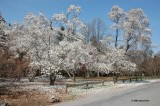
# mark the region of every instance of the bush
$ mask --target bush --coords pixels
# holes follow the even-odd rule
[[[16,57],[11,51],[7,50],[0,50],[0,61],[1,59],[0,64],[0,77],[5,78],[13,78],[17,80],[21,80],[19,79],[24,76],[25,73],[26,75],[28,68],[29,70],[29,62],[28,60],[24,58],[25,59],[14,58]]]

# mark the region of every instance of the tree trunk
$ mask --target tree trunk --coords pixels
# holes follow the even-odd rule
[[[127,38],[126,45],[126,50],[125,50],[127,53],[131,45],[129,44],[131,39],[132,39],[132,37],[128,37],[130,38]],[[127,34],[130,36],[131,36],[131,33]]]
[[[87,77],[90,77],[90,73],[89,70],[86,70],[87,74]]]
[[[119,46],[118,45],[118,27],[116,30],[116,34],[115,47]]]
[[[41,66],[40,66],[37,71],[36,76],[41,76],[41,68],[42,70]]]
[[[112,78],[113,76],[113,81],[115,85],[116,79],[115,73],[114,71]]]
[[[100,77],[99,71],[97,71],[97,77]]]
[[[50,85],[54,85],[56,78],[56,74],[55,73],[51,73],[50,78]]]
[[[127,52],[130,46],[129,44],[129,40],[127,40],[126,46],[126,50],[125,51]]]
[[[73,80],[75,83],[76,78],[75,73],[73,73]]]
[[[86,78],[86,71],[87,70],[83,71],[83,77]]]
[[[67,71],[66,71],[69,77],[72,78],[71,74]]]
[[[86,78],[86,72],[83,73],[83,78]]]

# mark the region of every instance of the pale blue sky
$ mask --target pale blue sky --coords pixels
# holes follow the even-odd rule
[[[157,50],[154,51],[159,51],[160,49],[160,20],[160,0],[0,0],[0,10],[3,16],[7,22],[12,23],[16,21],[18,22],[22,22],[24,16],[29,12],[35,13],[37,14],[40,12],[44,13],[48,18],[51,18],[52,17],[54,13],[65,12],[66,8],[71,4],[79,5],[82,8],[82,12],[80,16],[81,20],[82,20],[85,22],[87,22],[95,18],[96,17],[100,17],[106,23],[108,27],[110,26],[111,22],[108,18],[107,15],[113,5],[117,5],[124,9],[126,11],[133,8],[142,8],[150,20],[151,27],[153,32],[152,38],[153,42],[157,44]]]

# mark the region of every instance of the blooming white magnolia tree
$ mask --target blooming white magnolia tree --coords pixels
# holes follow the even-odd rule
[[[119,33],[118,35],[120,28],[122,31],[122,35],[121,44],[123,45],[119,46],[125,48],[125,51],[131,53],[127,53],[129,56],[133,54],[132,52],[141,49],[144,55],[150,52],[153,46],[152,42],[151,41],[150,37],[152,33],[152,32],[149,26],[150,23],[146,15],[145,15],[143,10],[139,8],[129,10],[128,12],[124,12],[123,9],[118,6],[113,6],[111,10],[108,15],[110,19],[114,22],[110,29],[112,29],[116,31],[116,35],[115,46],[116,48],[118,45],[118,39]]]
[[[77,70],[81,69],[83,65],[84,67],[84,64],[87,69],[89,66],[90,61],[91,63],[91,54],[90,56],[89,52],[86,47],[88,45],[84,45],[83,41],[79,40],[79,41],[70,42],[66,41],[62,41],[60,42],[60,46],[58,47],[56,51],[57,51],[60,63],[59,63],[61,67],[61,69],[66,71],[70,76],[71,73],[74,77],[74,73],[75,74]]]
[[[49,21],[48,20],[43,14],[35,15],[30,13],[26,16],[24,21],[21,25],[15,24],[12,33],[13,37],[11,44],[13,45],[11,49],[15,51],[19,50],[22,52],[24,52],[30,56],[31,60],[31,66],[41,66],[42,70],[42,72],[46,74],[48,73],[52,73],[59,70],[76,70],[75,65],[75,64],[79,64],[77,62],[78,58],[80,58],[80,53],[76,53],[83,46],[83,35],[84,31],[86,31],[85,25],[78,19],[77,14],[79,14],[80,10],[80,8],[73,5],[71,5],[67,10],[67,15],[60,13],[62,14],[55,14],[53,17],[52,23],[63,23],[64,27],[64,30],[63,30],[55,25],[56,26],[51,26]],[[57,38],[60,34],[63,35],[63,39],[57,42]],[[73,17],[69,16],[72,11],[74,12]],[[73,58],[73,55],[75,55],[75,58]]]
[[[11,43],[13,44],[12,48],[15,52],[17,49],[21,52],[26,52],[29,56],[30,54],[31,60],[31,65],[40,65],[42,61],[44,61],[46,59],[49,49],[49,40],[51,35],[51,31],[49,29],[49,21],[45,18],[43,14],[40,14],[37,16],[33,14],[29,13],[30,14],[27,14],[23,23],[22,24],[22,25],[15,24],[12,32],[13,36],[12,37],[13,39]],[[51,44],[50,45],[51,47]]]
[[[108,39],[103,39],[105,40],[101,40],[101,46],[104,52],[104,55],[100,55],[103,56],[99,59],[104,63],[105,63],[107,68],[105,69],[107,69],[106,72],[112,72],[116,73],[119,72],[117,73],[122,72],[132,72],[136,70],[136,64],[135,64],[130,61],[129,60],[126,55],[126,53],[124,49],[121,49],[110,46],[112,45],[107,45],[110,44],[105,42],[108,42]]]
[[[123,28],[122,27],[121,23],[126,13],[123,11],[123,9],[118,6],[113,6],[111,10],[112,11],[108,13],[109,18],[114,22],[111,27],[111,29],[115,30],[116,32],[115,47],[119,46],[118,45],[118,42],[119,30]]]
[[[85,48],[84,40],[84,36],[83,36],[86,30],[86,27],[83,23],[78,17],[78,16],[80,13],[80,6],[70,5],[68,9],[66,14],[62,13],[58,14],[54,14],[52,22],[53,25],[55,24],[60,23],[64,29],[63,30],[61,29],[58,30],[59,34],[63,36],[63,38],[59,41],[59,45],[57,47],[56,52],[58,53],[59,61],[61,62],[58,62],[60,67],[59,69],[67,71],[70,77],[70,73],[74,75],[76,70],[77,70],[83,65],[81,64],[86,64],[88,57],[88,53],[86,49]],[[54,27],[52,29],[55,27],[53,26]]]
[[[42,72],[45,72],[42,70],[47,70],[46,74],[50,72],[55,69],[54,65],[52,65],[54,58],[54,56],[51,56],[52,50],[54,50],[55,41],[54,43],[55,38],[55,36],[54,38],[56,32],[50,29],[50,24],[47,18],[42,14],[36,15],[30,13],[28,14],[27,14],[22,25],[15,24],[12,33],[12,43],[11,41],[12,46],[11,49],[16,53],[21,54],[25,54],[25,56],[30,57],[30,61],[31,61],[30,65],[33,69],[33,67],[41,68]]]
[[[5,49],[8,45],[8,40],[11,29],[8,24],[4,21],[2,16],[1,15],[0,13],[0,48]]]
[[[144,13],[142,9],[138,8],[136,9],[132,9],[128,12],[127,13],[126,17],[123,21],[122,23],[123,29],[123,39],[125,43],[126,47],[125,46],[126,53],[129,49],[133,48],[137,48],[138,44],[142,44],[145,40],[149,40],[151,35],[151,29],[149,27],[149,21],[147,17]]]
[[[33,67],[37,67],[41,68],[42,73],[51,75],[50,80],[54,79],[57,73],[62,70],[66,71],[70,77],[75,76],[76,71],[85,67],[88,73],[88,75],[90,71],[96,71],[99,77],[99,72],[103,72],[107,73],[111,71],[115,71],[114,72],[122,70],[125,71],[133,71],[136,69],[136,65],[128,61],[125,55],[125,51],[123,49],[119,49],[111,46],[110,44],[111,38],[106,38],[101,41],[100,51],[90,43],[85,43],[83,34],[84,35],[86,31],[86,27],[83,23],[78,17],[81,11],[80,6],[70,5],[66,13],[54,14],[52,19],[49,21],[42,13],[35,15],[30,13],[25,16],[23,24],[14,24],[11,35],[12,35],[12,39],[10,43],[12,44],[11,49],[17,53],[21,53],[30,58],[31,61],[30,66]]]

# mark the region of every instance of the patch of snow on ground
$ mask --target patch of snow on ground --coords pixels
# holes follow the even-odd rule
[[[131,81],[133,82],[126,81],[125,83],[119,82],[118,81],[115,85],[114,83],[110,81],[111,82],[105,82],[104,85],[106,86],[102,86],[102,84],[99,84],[93,85],[93,87],[89,89],[83,89],[83,88],[82,86],[76,87],[74,87],[68,88],[69,93],[75,95],[79,96],[78,95],[84,96],[98,94],[100,92],[104,92],[104,91],[108,93],[116,92],[117,91],[131,88],[139,86],[146,84],[155,82],[160,81],[160,78],[159,80],[155,79],[157,80],[152,80],[138,81],[139,82]]]

